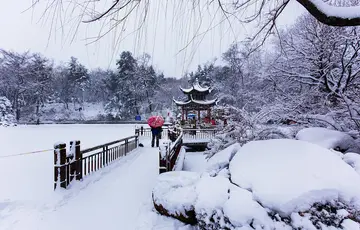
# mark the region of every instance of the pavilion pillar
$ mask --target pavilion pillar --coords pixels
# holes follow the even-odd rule
[[[200,110],[198,110],[198,121],[200,121]]]
[[[210,120],[211,118],[211,108],[208,108],[207,115],[209,118]]]
[[[186,113],[186,120],[188,120],[188,110],[184,110],[186,111],[185,115]]]

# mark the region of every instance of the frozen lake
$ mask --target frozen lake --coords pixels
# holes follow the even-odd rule
[[[6,200],[26,200],[41,199],[45,196],[50,195],[53,189],[53,151],[39,153],[20,156],[1,158],[1,156],[13,155],[26,152],[48,149],[52,149],[54,144],[59,141],[64,142],[68,145],[70,140],[81,140],[81,149],[90,147],[134,135],[135,124],[113,124],[109,125],[48,125],[32,126],[0,127],[0,141],[1,145],[0,158],[0,179],[2,186],[0,193],[0,202]]]
[[[123,138],[134,134],[134,130],[136,125],[132,124],[86,125],[78,124],[80,125],[24,125],[13,127],[0,127],[0,137],[1,149],[0,156],[9,155],[25,152],[53,148],[53,144],[60,141],[68,144],[70,140],[81,140],[81,148],[86,148]]]

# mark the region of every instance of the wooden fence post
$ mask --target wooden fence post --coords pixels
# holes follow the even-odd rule
[[[137,127],[135,130],[135,135],[139,135],[139,129]]]
[[[167,170],[166,153],[167,151],[165,147],[166,146],[160,146],[159,149],[159,174],[166,172]],[[162,153],[162,151],[165,151],[165,157]],[[165,149],[163,149],[164,147]]]
[[[135,148],[137,148],[139,144],[139,136],[136,136],[135,139]]]
[[[103,146],[102,160],[103,162],[102,163],[104,168],[106,165],[106,157],[107,151],[106,146]]]
[[[72,170],[77,181],[78,180],[82,180],[83,174],[82,154],[80,148],[80,140],[70,141],[70,147],[74,153],[75,160],[71,167],[74,168],[74,171]]]
[[[167,145],[166,148],[166,171],[170,171],[170,145]]]
[[[109,155],[108,146],[106,144],[105,150],[106,160],[105,161],[107,166],[109,163]]]
[[[128,151],[128,139],[125,139],[125,157]]]
[[[66,176],[66,144],[64,143],[58,143],[54,145],[54,191],[57,187],[58,182],[60,186],[60,187],[66,189],[67,185]]]

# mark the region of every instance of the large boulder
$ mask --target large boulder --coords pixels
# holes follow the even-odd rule
[[[360,147],[358,143],[349,135],[345,133],[339,131],[318,127],[313,127],[309,128],[306,128],[299,131],[296,136],[296,140],[301,140],[316,144],[328,149],[333,149],[343,153],[351,152],[360,153]]]

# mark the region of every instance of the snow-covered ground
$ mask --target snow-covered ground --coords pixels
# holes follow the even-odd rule
[[[150,147],[150,138],[143,138],[139,141],[146,147],[139,148],[105,168],[72,184],[70,189],[53,191],[53,151],[21,156],[8,156],[23,152],[51,148],[54,142],[78,139],[82,141],[82,147],[86,148],[134,134],[135,125],[46,125],[44,126],[24,126],[0,128],[0,138],[3,150],[0,154],[0,180],[2,184],[0,191],[0,229],[29,230],[63,229],[65,224],[67,229],[162,229],[192,230],[197,228],[183,224],[174,218],[163,217],[154,211],[152,191],[157,205],[162,205],[175,216],[184,211],[195,213],[199,226],[216,229],[221,226],[231,229],[236,227],[265,226],[265,229],[290,229],[299,225],[307,229],[314,229],[317,224],[312,218],[317,218],[316,206],[320,201],[324,205],[333,204],[337,213],[331,221],[343,221],[341,226],[352,225],[358,230],[360,225],[351,220],[351,216],[359,218],[360,196],[359,155],[352,153],[342,154],[305,141],[293,140],[277,140],[255,141],[242,146],[234,144],[216,154],[207,161],[201,152],[185,152],[184,169],[194,172],[178,172],[158,177],[159,149]],[[270,217],[269,209],[288,219],[288,223],[280,219]],[[184,175],[194,178],[193,182],[187,183]],[[322,207],[324,213],[327,207]]]
[[[184,165],[183,170],[185,171],[200,172],[204,172],[206,168],[206,161],[205,157],[206,157],[203,152],[187,152],[185,155]]]
[[[157,215],[153,210],[151,195],[158,173],[158,149],[150,147],[150,139],[141,139],[145,147],[136,149],[130,154],[120,159],[111,165],[87,177],[81,182],[75,182],[70,189],[53,191],[53,152],[38,153],[34,155],[0,158],[0,180],[2,185],[0,191],[0,229],[28,230],[43,229],[63,229],[65,224],[66,229],[149,229],[150,225],[157,229],[189,229],[181,223],[168,218]],[[109,141],[132,135],[134,131],[134,125],[46,125],[44,126],[22,126],[0,129],[2,148],[7,151],[0,152],[2,156],[27,150],[33,150],[51,148],[53,143],[61,140],[67,142],[74,138],[82,140],[84,146],[89,147]]]
[[[157,215],[153,210],[151,192],[158,174],[158,149],[149,147],[149,142],[146,140],[144,148],[140,148],[108,167],[103,169],[95,174],[88,177],[82,182],[74,184],[70,190],[52,192],[46,197],[38,197],[38,200],[29,199],[27,200],[2,200],[0,207],[0,229],[33,230],[63,229],[65,225],[67,229],[87,229],[91,230],[102,229],[149,229],[150,225],[155,229],[174,229],[185,225],[171,219]]]
[[[15,155],[20,153],[53,148],[54,143],[61,141],[68,143],[71,140],[77,139],[81,141],[81,148],[86,148],[123,138],[134,134],[134,129],[135,125],[41,125],[39,126],[0,127],[0,141],[1,145],[0,158],[0,180],[2,184],[0,191],[0,202],[5,200],[9,201],[30,200],[41,200],[52,195],[53,183],[53,151],[49,151],[33,154],[3,158],[4,156]]]

